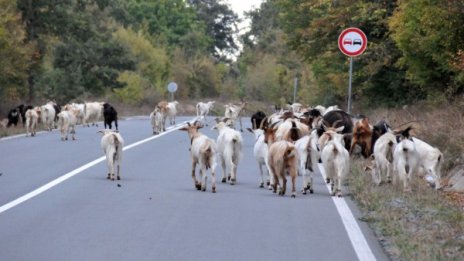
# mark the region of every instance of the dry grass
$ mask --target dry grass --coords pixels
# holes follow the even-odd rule
[[[374,186],[370,175],[361,170],[368,163],[360,159],[356,159],[353,164],[348,183],[352,195],[358,203],[364,214],[363,220],[369,222],[387,251],[394,260],[464,260],[464,195],[460,193],[453,193],[433,190],[424,180],[421,176],[413,177],[412,192],[404,193],[400,184],[384,184],[380,186]],[[446,178],[447,173],[453,168],[463,166],[464,134],[463,108],[458,105],[449,105],[431,108],[425,105],[418,105],[411,108],[404,108],[393,110],[377,110],[368,114],[372,122],[382,119],[388,120],[393,128],[409,122],[415,122],[417,137],[439,148],[444,155],[445,162],[442,174]]]

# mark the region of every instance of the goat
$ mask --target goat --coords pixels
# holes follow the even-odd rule
[[[303,186],[302,191],[305,195],[309,189],[311,195],[314,191],[313,180],[313,174],[318,162],[320,157],[320,153],[318,145],[318,138],[317,130],[312,130],[310,134],[303,137],[299,139],[295,142],[295,146],[297,150],[298,154],[298,162],[299,172],[303,177]]]
[[[236,105],[232,104],[224,105],[226,109],[225,110],[225,118],[229,118],[231,123],[231,127],[235,129],[235,123],[238,118],[240,126],[240,131],[243,132],[242,123],[240,115],[241,111],[243,110],[246,105],[246,102],[242,102],[240,105]]]
[[[236,178],[237,166],[241,158],[242,138],[241,133],[227,126],[226,123],[227,119],[224,121],[220,121],[212,128],[218,130],[219,134],[216,144],[217,144],[217,152],[221,161],[221,165],[223,170],[222,181],[224,184],[229,179],[232,186],[236,183]]]
[[[287,184],[286,172],[288,172],[291,178],[292,184],[292,193],[291,197],[296,197],[296,187],[297,167],[297,163],[298,155],[295,146],[291,143],[287,141],[281,140],[282,141],[277,141],[271,144],[269,148],[268,157],[269,169],[274,181],[273,186],[273,192],[276,193],[277,192],[277,188],[279,185],[279,195],[284,196],[286,192],[286,182]],[[280,186],[280,180],[282,180],[282,184]]]
[[[268,169],[267,154],[268,156],[268,145],[264,141],[264,130],[260,128],[255,129],[247,128],[248,131],[254,134],[255,138],[255,143],[253,149],[253,154],[257,162],[260,173],[260,180],[259,187],[263,189],[265,180],[268,187],[271,188],[270,185],[271,178]],[[266,167],[263,172],[263,166]]]
[[[103,106],[104,127],[106,129],[108,125],[109,130],[110,129],[112,129],[112,123],[114,120],[115,125],[115,129],[118,130],[118,119],[117,112],[113,106],[112,106],[108,103],[104,103]]]
[[[427,174],[431,176],[434,182],[435,189],[441,189],[441,169],[443,162],[443,155],[439,149],[435,148],[423,141],[417,138],[413,137],[412,140],[414,142],[416,150],[419,156],[419,167],[424,170]]]
[[[178,103],[177,101],[172,101],[174,102],[169,102],[167,106],[167,115],[169,119],[171,125],[174,125],[175,123],[175,119],[177,114],[177,110],[176,105],[177,107]]]
[[[287,119],[277,127],[276,134],[276,139],[279,140],[285,140],[290,142],[294,142],[306,135],[309,134],[309,129],[307,125],[300,122],[299,120],[295,119]]]
[[[380,185],[382,181],[382,174],[386,174],[386,179],[388,183],[391,182],[391,178],[393,169],[393,154],[395,150],[397,143],[396,137],[392,132],[388,132],[383,135],[379,137],[374,145],[374,168],[372,172],[373,176],[373,181],[378,185]]]
[[[122,159],[122,154],[124,145],[124,141],[121,135],[117,132],[108,129],[104,129],[97,132],[103,134],[101,141],[101,147],[103,150],[106,157],[107,164],[108,168],[108,172],[107,179],[116,180],[114,179],[121,180],[120,173],[120,166]],[[116,167],[116,173],[114,172]]]
[[[26,118],[25,114],[28,109],[32,109],[34,108],[30,105],[27,105],[21,104],[16,107],[16,108],[19,113],[19,115],[23,124],[24,127],[26,123]]]
[[[7,116],[8,122],[6,126],[7,127],[13,126],[11,125],[17,126],[17,125],[19,121],[20,116],[20,112],[18,108],[16,107],[9,111]]]
[[[203,126],[195,124],[198,122],[196,122],[192,125],[189,123],[185,126],[178,130],[187,131],[191,142],[190,150],[192,162],[192,176],[195,188],[198,190],[206,191],[206,187],[207,175],[206,173],[208,169],[211,169],[211,178],[212,192],[215,193],[216,191],[216,181],[215,177],[216,159],[216,144],[214,141],[198,131]],[[198,163],[200,166],[200,182],[197,181],[195,170]]]
[[[63,110],[68,111],[72,110],[75,112],[76,120],[76,124],[83,124],[84,120],[84,104],[72,103],[71,104],[67,104],[63,106]]]
[[[329,140],[322,150],[321,155],[322,163],[326,174],[326,178],[330,180],[331,186],[331,190],[332,196],[342,197],[341,188],[342,180],[348,175],[350,167],[350,162],[348,150],[344,147],[343,143],[344,135],[338,133],[332,130],[329,130],[324,133],[324,135],[329,136]]]
[[[274,193],[278,192],[277,191],[277,187],[279,187],[279,195],[283,196],[286,191],[286,178],[285,174],[288,172],[292,180],[292,197],[296,197],[296,190],[295,185],[297,174],[297,159],[298,155],[295,146],[290,142],[284,140],[276,141],[276,130],[270,127],[264,128],[264,141],[268,146],[268,170],[271,176],[271,185]],[[282,187],[280,184],[280,180],[282,180]]]
[[[36,130],[38,122],[39,117],[40,107],[37,107],[33,109],[28,109],[25,114],[26,120],[26,137],[30,135],[32,137],[36,135]]]
[[[409,132],[413,128],[409,127],[404,130],[398,131],[401,135],[400,140],[395,149],[393,155],[393,161],[394,171],[398,176],[403,183],[403,187],[404,191],[410,191],[409,182],[412,177],[412,175],[416,172],[419,165],[420,156],[416,148],[415,143]]]
[[[48,103],[42,106],[41,107],[41,120],[46,130],[51,131],[54,127],[54,125],[56,113],[54,106],[55,104],[52,102],[48,102]]]
[[[103,102],[89,102],[84,104],[84,121],[82,125],[90,127],[89,123],[93,123],[91,124],[94,125],[98,126],[97,122],[101,120],[103,109]]]
[[[344,127],[341,134],[351,134],[353,130],[353,123],[350,115],[347,113],[343,111],[339,110],[332,110],[330,111],[326,111],[322,118],[322,122],[323,122],[325,126],[331,126],[335,128],[339,127],[344,126]],[[350,150],[351,140],[351,135],[344,135],[344,145],[347,150]],[[322,126],[321,122],[318,127]]]
[[[60,129],[61,135],[61,140],[63,141],[68,140],[68,135],[70,132],[72,136],[72,140],[75,140],[75,127],[77,123],[77,119],[76,115],[79,113],[78,111],[71,108],[72,109],[66,110],[64,110],[59,113],[58,114],[58,125]]]
[[[158,105],[150,115],[150,119],[153,132],[154,135],[160,134],[163,131],[162,126],[163,117],[160,111],[160,107],[159,109]]]
[[[300,103],[294,103],[290,104],[287,104],[287,109],[290,109],[293,113],[297,113],[300,112],[303,107],[304,106]]]
[[[197,119],[201,122],[206,126],[208,126],[206,119],[207,116],[210,110],[213,108],[215,101],[210,101],[206,103],[200,102],[197,103],[196,108]]]
[[[168,102],[166,101],[161,101],[159,102],[158,102],[157,106],[159,109],[160,114],[161,112],[162,119],[160,123],[161,125],[161,130],[162,132],[166,131],[166,126],[165,128],[166,123],[166,119],[168,115],[169,108],[168,107]]]
[[[260,126],[262,121],[266,118],[266,114],[265,113],[261,111],[258,111],[251,116],[252,129],[255,129],[259,127],[257,126]]]
[[[357,121],[354,125],[352,138],[349,153],[352,154],[356,145],[359,145],[361,148],[361,153],[364,158],[368,158],[372,153],[373,127],[369,124],[369,120],[367,117],[363,117],[363,118]]]

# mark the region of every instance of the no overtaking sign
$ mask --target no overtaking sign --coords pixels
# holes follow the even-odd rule
[[[357,28],[351,27],[353,28],[348,28],[343,31],[340,35],[338,39],[338,45],[341,52],[348,56],[353,57],[357,56],[363,53],[367,46],[367,38],[363,31]]]

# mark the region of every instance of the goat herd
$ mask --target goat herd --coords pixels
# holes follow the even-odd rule
[[[285,110],[280,110],[267,117],[261,110],[251,116],[252,128],[247,128],[255,137],[253,152],[260,171],[259,186],[268,188],[282,196],[286,193],[287,175],[291,180],[291,196],[296,197],[296,177],[301,174],[303,181],[301,193],[305,194],[314,192],[313,173],[321,162],[333,196],[342,196],[341,183],[350,171],[350,156],[360,150],[362,156],[371,160],[372,165],[366,169],[371,172],[374,183],[379,185],[383,182],[401,180],[405,191],[410,190],[409,181],[419,171],[425,172],[431,184],[437,189],[441,187],[441,168],[443,156],[440,150],[411,135],[412,126],[394,130],[383,120],[371,126],[367,117],[354,118],[336,106],[307,108],[298,103],[294,103]],[[191,142],[190,150],[192,162],[192,178],[196,189],[206,191],[207,171],[211,173],[211,192],[216,192],[215,170],[218,162],[222,165],[222,182],[234,185],[237,179],[237,166],[241,158],[243,129],[240,114],[247,103],[225,105],[225,116],[217,119],[213,127],[219,134],[216,141],[201,133],[199,129],[208,125],[206,118],[215,101],[205,103],[199,102],[196,106],[197,117],[195,122],[182,126],[179,130],[187,132]],[[21,105],[9,111],[7,126],[18,125],[20,116],[26,128],[26,136],[35,136],[39,119],[46,130],[51,130],[56,124],[60,130],[62,141],[67,140],[70,133],[75,140],[75,125],[80,124],[88,126],[97,122],[103,117],[105,130],[98,131],[103,134],[101,146],[107,158],[108,170],[108,179],[120,179],[119,171],[124,141],[118,132],[117,112],[109,103],[93,102],[81,104],[72,103],[61,107],[51,101],[44,105],[35,107]],[[151,127],[155,135],[165,131],[166,118],[171,125],[175,123],[178,101],[169,102],[163,101],[157,104],[150,116]],[[234,130],[237,120],[240,124],[240,131]],[[197,180],[196,168],[199,164],[200,176]],[[113,121],[117,130],[111,130]]]
[[[342,196],[341,183],[350,171],[350,157],[359,150],[362,156],[371,160],[372,166],[366,168],[371,172],[374,183],[378,184],[401,180],[405,191],[410,191],[409,180],[419,171],[425,172],[429,181],[436,189],[440,189],[442,157],[440,150],[411,135],[412,125],[392,130],[386,121],[381,121],[372,126],[367,117],[354,118],[336,106],[327,107],[317,106],[313,108],[304,108],[300,103],[294,103],[285,110],[280,110],[267,117],[261,110],[251,116],[252,128],[247,129],[255,135],[255,142],[253,152],[260,171],[260,187],[267,185],[269,189],[282,196],[286,193],[287,176],[291,177],[291,196],[296,198],[296,177],[301,174],[303,181],[302,194],[313,193],[313,173],[321,162],[333,196]],[[179,130],[187,131],[191,141],[192,175],[194,186],[199,190],[206,191],[206,171],[210,168],[212,192],[216,192],[215,176],[216,156],[221,164],[223,172],[222,182],[229,182],[232,186],[236,181],[236,170],[241,156],[242,140],[241,133],[235,129],[235,121],[240,120],[240,130],[243,131],[239,115],[245,104],[235,105],[225,105],[225,117],[216,119],[216,124],[213,128],[220,132],[216,142],[198,131],[206,124],[204,119],[214,102],[197,104],[197,121],[188,124]],[[197,163],[200,167],[200,180],[197,179],[195,170]]]

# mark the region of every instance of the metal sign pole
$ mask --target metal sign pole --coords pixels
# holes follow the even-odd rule
[[[296,95],[298,82],[298,78],[296,76],[294,79],[294,83],[293,98],[293,103],[297,102],[296,101]]]
[[[352,87],[352,73],[353,61],[353,57],[350,57],[349,77],[349,82],[348,99],[348,106],[347,110],[348,114],[351,114],[351,105]]]

